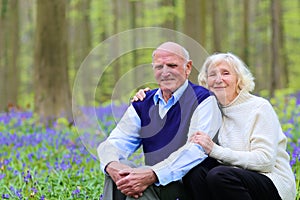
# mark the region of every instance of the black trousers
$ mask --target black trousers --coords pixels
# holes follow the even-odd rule
[[[281,200],[281,199],[275,186],[271,180],[266,176],[256,172],[235,167],[230,166],[222,165],[213,158],[207,157],[202,163],[195,167],[183,178],[183,182],[187,188],[193,200],[222,200],[226,199],[235,200]]]

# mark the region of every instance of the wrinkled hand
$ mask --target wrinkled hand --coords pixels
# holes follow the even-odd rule
[[[132,196],[130,197],[138,198],[142,196],[147,187],[151,185],[157,181],[157,178],[154,172],[149,168],[133,168],[131,169],[125,169],[120,171],[119,174],[122,178],[116,182],[117,187],[121,192],[127,196]]]
[[[110,163],[109,163],[106,168],[107,169],[105,169],[107,173],[108,173],[115,183],[121,179],[127,175],[124,173],[120,174],[119,172],[124,169],[130,170],[134,169],[129,166],[124,164],[123,164],[119,162],[114,161]]]
[[[143,101],[143,100],[146,96],[145,92],[151,90],[149,89],[151,88],[147,87],[143,89],[141,89],[139,90],[132,99],[131,102],[137,101],[141,100],[139,101]]]
[[[198,131],[199,132],[195,132],[189,140],[191,142],[196,143],[203,147],[204,151],[209,155],[212,150],[213,146],[214,146],[214,142],[212,140],[208,135],[208,134]]]

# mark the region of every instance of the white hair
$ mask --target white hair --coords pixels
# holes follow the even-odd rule
[[[222,62],[226,63],[234,69],[236,73],[238,78],[238,82],[237,84],[239,89],[241,90],[243,89],[249,92],[253,91],[255,86],[254,79],[253,75],[252,74],[249,70],[245,63],[237,56],[231,53],[215,53],[207,58],[203,65],[198,77],[199,84],[205,87],[207,87],[207,81],[208,73],[207,75],[208,68],[212,66],[216,66]]]

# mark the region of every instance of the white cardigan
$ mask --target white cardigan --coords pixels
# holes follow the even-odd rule
[[[287,139],[282,130],[277,116],[271,104],[265,99],[253,95],[245,91],[241,91],[239,95],[230,105],[223,107],[224,116],[223,119],[223,123],[218,136],[218,145],[215,144],[209,156],[219,160],[225,164],[237,166],[242,168],[259,172],[269,177],[273,182],[283,200],[294,200],[296,195],[295,177],[290,166],[289,161],[290,158],[286,150]]]

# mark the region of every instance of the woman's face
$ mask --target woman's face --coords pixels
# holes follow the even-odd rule
[[[222,105],[227,105],[235,99],[235,98],[238,94],[238,86],[237,84],[238,80],[237,75],[234,69],[225,62],[222,62],[214,66],[211,66],[208,68],[207,79],[208,88],[215,93],[215,94]]]

